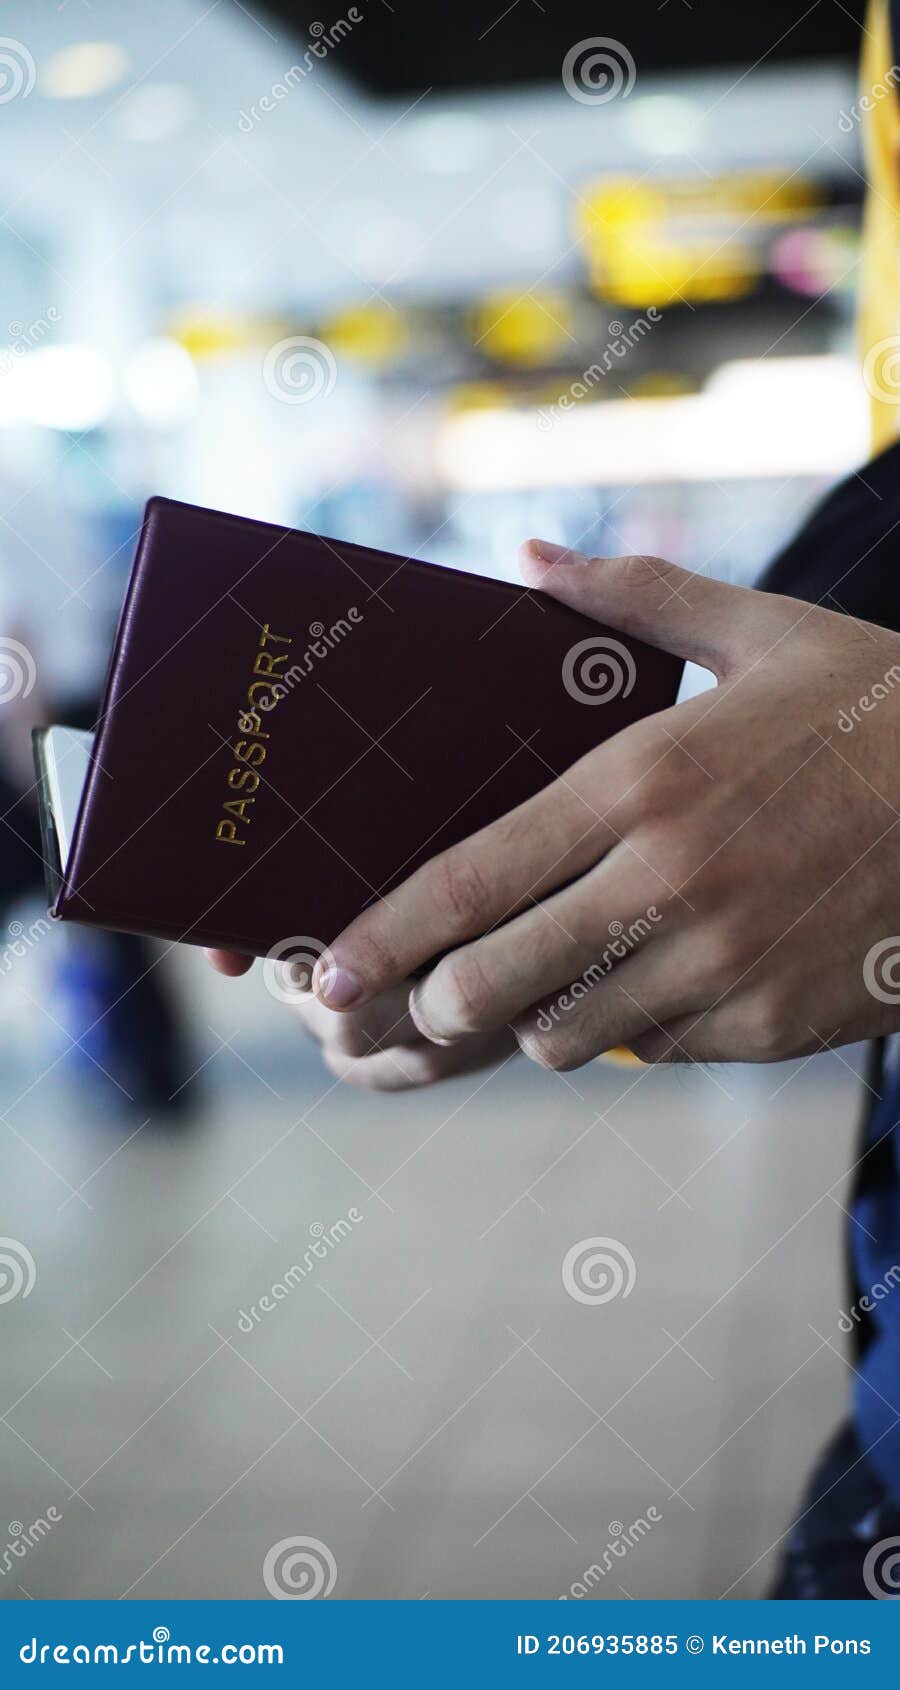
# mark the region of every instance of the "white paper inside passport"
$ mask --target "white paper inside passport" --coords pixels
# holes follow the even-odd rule
[[[66,870],[81,795],[88,772],[94,736],[91,732],[55,725],[49,728],[44,743],[44,753],[47,775],[48,794],[56,828],[62,872]]]

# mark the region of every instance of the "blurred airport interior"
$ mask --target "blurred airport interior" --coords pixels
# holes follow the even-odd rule
[[[524,1073],[518,1067],[423,1094],[374,1099],[336,1086],[257,976],[223,982],[194,954],[48,926],[45,915],[27,732],[35,720],[92,721],[144,500],[155,492],[514,580],[516,545],[532,533],[595,553],[647,552],[749,584],[826,488],[867,456],[868,418],[854,334],[862,192],[854,6],[789,20],[774,4],[709,22],[677,0],[649,8],[465,4],[449,13],[377,1],[337,7],[161,0],[151,7],[7,0],[0,26],[0,626],[34,661],[26,688],[5,687],[0,722],[4,1243],[18,1242],[36,1271],[29,1295],[0,1296],[6,1362],[0,1420],[0,1540],[57,1511],[61,1520],[0,1579],[0,1597],[264,1595],[263,1562],[275,1540],[310,1536],[334,1555],[337,1597],[559,1596],[624,1536],[629,1558],[587,1584],[589,1595],[759,1595],[807,1468],[847,1395],[839,1335],[842,1202],[861,1087],[847,1052],[772,1071]],[[582,1310],[564,1291],[558,1266],[575,1240],[624,1239],[638,1266],[633,1296],[612,1308]],[[366,1223],[247,1336],[239,1318],[315,1238],[354,1207]],[[654,1530],[626,1536],[653,1507]]]

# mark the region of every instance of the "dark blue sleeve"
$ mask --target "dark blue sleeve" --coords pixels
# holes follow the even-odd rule
[[[805,599],[900,631],[900,441],[831,490],[795,538],[768,567],[757,585],[766,590]]]

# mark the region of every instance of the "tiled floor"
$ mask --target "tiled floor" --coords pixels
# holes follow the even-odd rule
[[[759,1596],[806,1468],[845,1405],[849,1374],[840,1352],[842,1209],[861,1084],[837,1056],[768,1071],[544,1073],[522,1063],[425,1094],[369,1097],[335,1087],[258,981],[217,981],[194,955],[179,962],[192,1010],[207,1087],[203,1114],[173,1131],[117,1117],[66,1056],[47,1074],[48,1048],[11,982],[4,1025],[3,1233],[33,1257],[34,1289],[1,1304],[0,1548],[0,1597],[248,1597],[265,1595],[264,1557],[282,1539],[313,1538],[335,1558],[334,1597],[559,1597],[593,1565],[592,1596]],[[574,1244],[600,1238],[621,1267],[622,1291],[607,1301],[576,1301],[563,1283],[562,1264]],[[38,1518],[51,1526],[22,1557],[3,1556],[4,1534],[23,1543]],[[19,983],[34,998],[42,976],[25,958]]]

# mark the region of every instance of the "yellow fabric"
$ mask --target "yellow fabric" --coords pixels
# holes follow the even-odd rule
[[[602,1053],[601,1060],[614,1066],[634,1068],[635,1067],[644,1067],[644,1063],[627,1047],[619,1046]]]
[[[864,237],[860,308],[861,351],[868,374],[867,387],[872,397],[872,440],[875,453],[891,443],[900,428],[900,396],[895,379],[890,384],[877,376],[876,349],[883,348],[890,367],[900,344],[900,274],[898,270],[898,232],[900,228],[900,90],[884,79],[895,64],[900,43],[892,44],[888,0],[870,0],[861,63],[861,104],[868,188],[864,222]]]

